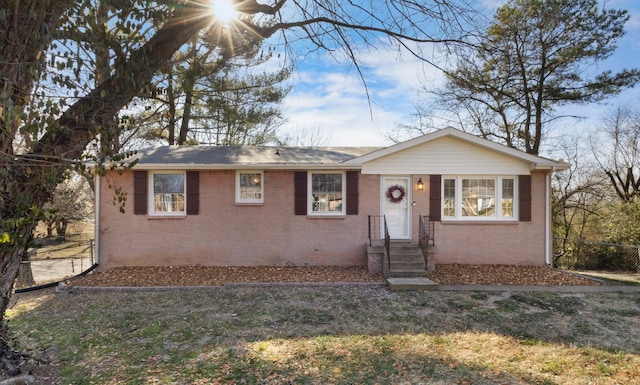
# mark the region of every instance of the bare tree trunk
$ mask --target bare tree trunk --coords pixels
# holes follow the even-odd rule
[[[23,288],[32,286],[36,284],[33,274],[30,261],[32,256],[36,252],[29,252],[24,254],[21,263],[17,279],[15,285],[16,288]]]
[[[18,364],[21,356],[11,345],[7,327],[5,322],[4,315],[9,305],[10,298],[16,278],[21,270],[22,255],[26,254],[27,242],[21,242],[21,240],[28,240],[35,229],[35,225],[31,227],[25,226],[15,233],[17,242],[10,248],[4,247],[0,247],[0,308],[2,311],[2,318],[0,318],[0,372],[6,372],[10,375],[18,375],[21,371]],[[4,255],[5,251],[11,253],[10,255]],[[27,272],[31,273],[30,265]]]
[[[56,229],[57,237],[63,240],[66,236],[67,229],[69,222],[69,220],[65,218],[59,218],[56,222]]]
[[[187,135],[189,131],[189,126],[191,118],[191,113],[193,105],[193,83],[189,82],[185,85],[185,100],[184,104],[182,120],[180,128],[178,143],[180,145],[186,144],[187,139]]]
[[[48,221],[46,224],[46,229],[47,233],[46,237],[49,238],[53,238],[53,231],[55,228],[55,222],[53,221]]]
[[[4,244],[0,249],[0,270],[1,274],[0,285],[0,309],[3,315],[2,322],[4,322],[4,314],[9,304],[10,296],[21,265],[23,255],[26,254],[28,243],[35,228],[35,223],[26,223],[12,233],[12,238],[8,244]],[[0,359],[3,358],[4,351],[0,349]]]
[[[168,139],[168,145],[175,145],[176,143],[176,106],[176,98],[174,90],[174,84],[173,80],[174,72],[172,67],[168,66],[169,68],[167,72],[168,74],[168,79],[167,96],[169,107]]]

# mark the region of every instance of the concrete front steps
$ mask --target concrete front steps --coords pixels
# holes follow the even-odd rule
[[[409,290],[432,290],[438,288],[438,284],[428,279],[428,269],[420,245],[407,242],[391,242],[389,262],[383,269],[388,286],[392,291]],[[433,254],[435,251],[435,247],[431,247],[429,251],[431,260],[433,260]]]
[[[392,291],[424,290],[436,290],[439,288],[439,284],[425,277],[390,277],[386,279],[388,287]]]
[[[390,249],[390,262],[386,277],[401,277],[405,278],[412,277],[426,277],[428,273],[422,251],[418,245],[403,243],[392,243]]]

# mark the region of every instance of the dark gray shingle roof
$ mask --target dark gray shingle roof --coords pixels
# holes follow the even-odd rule
[[[140,150],[135,156],[138,160],[138,164],[143,165],[163,164],[168,165],[283,165],[308,164],[312,165],[331,164],[337,164],[380,149],[380,147],[283,147],[261,146],[165,146]]]

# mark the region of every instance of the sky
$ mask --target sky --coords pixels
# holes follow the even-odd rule
[[[366,76],[366,89],[352,64],[339,63],[325,54],[306,55],[297,61],[297,67],[291,79],[293,88],[282,105],[287,121],[281,129],[281,133],[294,133],[301,130],[317,130],[326,141],[321,145],[336,146],[387,146],[393,144],[387,137],[398,125],[411,122],[420,93],[421,84],[437,85],[442,83],[442,76],[435,70],[409,54],[381,49],[361,55],[361,64]],[[602,0],[607,8],[628,9],[631,17],[626,26],[626,35],[619,41],[618,48],[611,58],[599,65],[600,70],[640,67],[640,0]],[[578,122],[569,120],[562,121],[557,131],[564,132],[587,130],[599,123],[607,112],[619,105],[640,103],[640,86],[636,86],[601,105],[589,105],[568,108],[567,112],[585,118]],[[501,0],[482,0],[482,5],[493,10]],[[448,122],[442,121],[438,125],[446,126]]]

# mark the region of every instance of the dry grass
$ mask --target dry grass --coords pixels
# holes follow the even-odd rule
[[[46,369],[55,369],[57,377],[43,380],[47,384],[422,384],[637,384],[640,380],[640,300],[636,294],[611,293],[495,292],[392,292],[378,287],[335,287],[329,288],[273,287],[255,288],[176,290],[159,293],[114,293],[72,295],[34,294],[21,296],[9,314],[11,328],[27,351],[50,362]]]
[[[68,225],[66,236],[64,240],[59,240],[46,238],[46,228],[41,221],[36,228],[35,237],[36,235],[35,243],[39,246],[32,249],[35,253],[32,259],[54,259],[76,257],[88,257],[91,253],[89,241],[94,237],[94,224],[90,222],[72,223]]]
[[[53,243],[34,249],[35,253],[32,259],[57,259],[79,257],[87,257],[91,255],[91,246],[88,240],[82,240],[80,241],[67,241],[59,243]]]
[[[597,271],[578,271],[575,273],[582,275],[591,277],[613,283],[623,285],[640,285],[640,272],[619,272]]]

